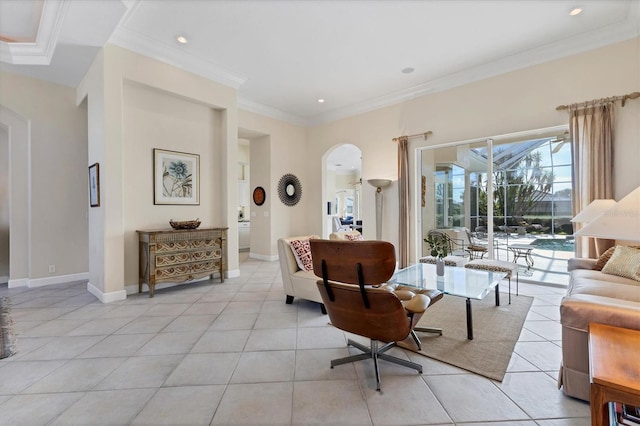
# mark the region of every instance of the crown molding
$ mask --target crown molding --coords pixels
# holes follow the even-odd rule
[[[289,113],[283,111],[273,107],[245,99],[246,98],[239,97],[238,102],[238,108],[251,112],[286,122],[293,125],[306,127],[311,124],[308,119]]]
[[[531,49],[471,68],[467,69],[408,88],[342,108],[338,108],[322,114],[315,116],[308,120],[309,126],[324,124],[375,110],[432,93],[440,92],[470,83],[536,65],[570,56],[634,38],[640,36],[640,3],[632,3],[629,8],[625,21],[609,25],[587,33],[578,35],[553,43]]]
[[[0,42],[0,61],[12,64],[21,65],[49,65],[57,44],[65,17],[70,5],[70,0],[48,0],[44,2],[41,19],[39,24],[36,42],[27,43],[23,42],[14,43]]]
[[[208,61],[203,60],[195,56],[166,43],[162,43],[134,31],[125,28],[126,25],[120,25],[110,38],[109,42],[129,50],[187,71],[228,86],[237,89],[246,81],[246,78],[234,74],[219,67]],[[126,14],[131,17],[129,13],[133,8]]]

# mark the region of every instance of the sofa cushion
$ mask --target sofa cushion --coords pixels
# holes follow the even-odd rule
[[[298,240],[291,240],[289,243],[293,251],[297,263],[299,268],[304,271],[313,271],[313,265],[310,244],[308,239],[300,239]]]
[[[603,268],[602,272],[606,274],[610,274],[628,278],[636,281],[640,286],[640,250],[634,248],[622,246],[617,246],[614,251],[610,259]]]
[[[568,293],[570,295],[584,294],[626,300],[634,302],[640,302],[640,288],[634,280],[614,275],[605,274],[601,271],[589,270],[575,270],[571,272],[571,281]]]

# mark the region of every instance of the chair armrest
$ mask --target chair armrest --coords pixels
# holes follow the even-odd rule
[[[587,258],[568,258],[568,264],[567,269],[569,272],[576,269],[582,269],[593,270],[597,262],[597,259]]]

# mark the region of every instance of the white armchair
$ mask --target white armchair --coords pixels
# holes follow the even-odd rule
[[[332,228],[333,233],[334,232],[349,231],[352,229],[347,225],[342,225],[342,224],[339,217],[335,216],[333,217]]]

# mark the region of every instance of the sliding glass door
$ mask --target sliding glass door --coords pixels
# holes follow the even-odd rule
[[[529,237],[528,244],[538,237],[562,235],[564,239],[572,234],[571,219],[571,147],[565,129],[556,129],[515,136],[497,137],[491,140],[480,140],[420,149],[419,164],[421,183],[419,228],[421,245],[420,256],[425,256],[429,251],[424,239],[430,230],[437,229],[445,232],[463,244],[469,243],[467,231],[482,238],[492,227],[494,235]],[[492,198],[493,215],[487,206]]]

